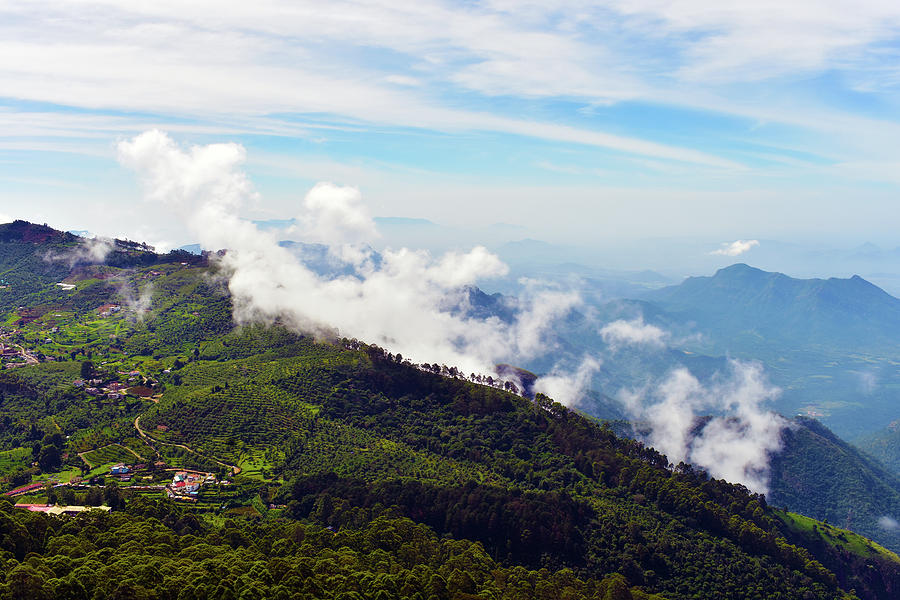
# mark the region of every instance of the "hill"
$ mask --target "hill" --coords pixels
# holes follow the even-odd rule
[[[164,397],[138,418],[167,462],[173,447],[188,450],[182,459],[203,468],[215,459],[236,465],[259,480],[275,504],[285,505],[285,517],[355,535],[377,525],[372,518],[392,506],[390,517],[416,521],[435,534],[475,542],[495,564],[560,573],[569,568],[583,583],[572,587],[576,592],[619,575],[631,594],[656,593],[671,599],[706,594],[727,598],[840,596],[839,588],[854,588],[863,597],[884,597],[900,583],[900,563],[863,548],[861,562],[877,568],[877,579],[866,570],[847,569],[847,558],[823,551],[813,556],[790,541],[796,533],[762,499],[735,485],[709,479],[685,465],[668,471],[665,458],[633,441],[626,440],[539,395],[537,404],[500,390],[441,376],[402,362],[377,348],[346,343],[333,346],[262,329],[228,335],[168,375]],[[40,552],[50,548],[37,540],[30,541]],[[106,526],[128,526],[119,519]]]
[[[896,353],[900,348],[900,301],[857,275],[847,279],[795,279],[780,273],[766,272],[741,263],[719,270],[711,277],[692,277],[677,285],[649,292],[643,297],[683,320],[695,320],[701,329],[713,331],[717,339],[736,337],[747,344],[791,343],[804,348],[836,347],[869,353],[879,348]]]
[[[797,279],[740,264],[719,270],[713,277],[689,277],[682,284],[646,293],[643,306],[653,306],[646,320],[671,332],[683,350],[712,357],[725,355],[762,362],[771,381],[784,391],[773,407],[782,414],[802,414],[820,419],[847,440],[871,433],[897,418],[895,392],[900,382],[900,374],[894,366],[900,355],[900,300],[857,276],[847,279]]]
[[[857,532],[895,550],[900,549],[900,528],[884,525],[900,515],[900,479],[876,461],[842,440],[814,419],[797,417],[783,433],[783,449],[771,459],[771,490],[768,496],[770,503],[776,506],[785,506],[796,512]]]
[[[0,379],[0,485],[20,501],[110,506],[112,513],[59,517],[16,509],[0,500],[0,597],[223,597],[598,598],[891,598],[900,590],[900,560],[855,537],[845,548],[808,539],[806,521],[786,517],[741,486],[708,478],[688,465],[670,466],[666,457],[538,394],[533,401],[503,390],[500,382],[466,378],[453,368],[413,364],[382,349],[352,340],[316,341],[276,325],[232,328],[230,299],[203,256],[192,263],[140,249],[123,249],[126,268],[106,260],[70,266],[66,291],[51,277],[30,291],[6,290],[19,304],[6,312],[0,335],[16,355]],[[34,255],[46,246],[19,240]]]
[[[853,443],[863,451],[878,460],[894,474],[900,476],[900,430],[900,420],[893,420],[884,429],[857,439]]]

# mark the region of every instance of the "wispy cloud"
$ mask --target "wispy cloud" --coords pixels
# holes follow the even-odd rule
[[[251,8],[195,3],[188,9],[163,2],[140,8],[99,0],[86,3],[58,3],[37,12],[12,4],[0,8],[6,26],[0,25],[0,68],[6,94],[20,98],[95,109],[139,110],[171,115],[230,115],[256,119],[278,114],[328,114],[360,122],[439,129],[483,129],[600,146],[649,157],[734,167],[735,161],[698,150],[585,127],[570,128],[548,122],[511,119],[507,114],[460,108],[451,91],[455,87],[487,97],[576,99],[597,106],[626,101],[691,104],[708,109],[703,95],[718,94],[716,110],[742,112],[722,85],[735,80],[745,82],[840,69],[884,71],[884,62],[873,46],[899,37],[900,10],[890,5],[802,2],[790,7],[729,3],[712,9],[697,0],[587,3],[577,6],[550,3],[525,10],[498,2],[459,6],[431,0],[404,7],[388,2],[337,1],[326,7],[316,4],[270,2]],[[692,101],[687,84],[704,89]],[[352,48],[373,48],[363,59]],[[103,19],[85,20],[84,14],[103,14]]]
[[[769,222],[790,222],[795,213],[807,213],[816,193],[839,196],[837,183],[855,186],[872,180],[895,186],[900,122],[897,118],[896,46],[900,36],[900,8],[891,3],[805,0],[793,4],[724,2],[712,7],[698,0],[571,2],[397,2],[344,0],[328,3],[267,1],[250,6],[199,1],[185,6],[166,0],[142,6],[108,0],[58,1],[37,9],[20,3],[0,3],[0,105],[0,149],[71,153],[86,159],[115,154],[109,141],[158,127],[203,144],[213,136],[237,137],[284,158],[342,164],[349,184],[365,188],[371,181],[352,178],[353,169],[385,171],[389,162],[455,177],[468,168],[479,176],[505,178],[493,197],[512,213],[527,179],[553,183],[545,192],[561,198],[575,180],[596,177],[608,186],[582,202],[595,206],[593,217],[621,214],[618,205],[632,190],[660,198],[660,204],[692,203],[681,212],[716,209],[700,198],[717,193],[724,199],[744,194],[758,204],[778,194],[777,212]],[[420,194],[422,182],[408,175],[398,184],[411,196]],[[868,215],[882,213],[878,190],[870,189]],[[330,176],[306,172],[292,177],[310,183]],[[663,223],[673,208],[647,213]],[[462,196],[466,181],[456,180],[452,196]],[[784,186],[790,186],[792,202],[784,202]],[[50,199],[51,190],[37,190],[34,195]],[[28,164],[39,172],[39,157]]]

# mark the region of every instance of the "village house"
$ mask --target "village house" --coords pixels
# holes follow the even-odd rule
[[[100,317],[108,317],[113,314],[118,313],[121,309],[120,305],[110,304],[106,304],[97,308],[97,311]]]
[[[205,483],[215,483],[215,475],[211,473],[180,471],[173,476],[173,481],[166,486],[167,496],[176,499],[195,499],[199,493],[199,487]]]

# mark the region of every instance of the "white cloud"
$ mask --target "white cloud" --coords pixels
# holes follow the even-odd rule
[[[721,248],[710,252],[711,255],[718,255],[722,256],[735,257],[745,253],[757,246],[759,246],[759,240],[737,240],[730,243],[724,243]]]
[[[301,221],[307,241],[334,245],[370,243],[379,235],[368,209],[364,206],[360,192],[354,188],[337,186],[331,183],[318,183],[306,195],[304,201],[304,213],[301,217]]]
[[[634,418],[647,424],[651,428],[646,441],[665,455],[671,463],[688,462],[704,468],[714,477],[743,484],[755,492],[766,493],[768,489],[768,456],[781,448],[781,431],[786,423],[783,418],[764,409],[764,405],[781,392],[768,384],[759,365],[731,360],[728,377],[721,376],[709,385],[704,385],[685,368],[675,369],[663,381],[639,390],[623,390],[618,396]],[[702,415],[711,413],[721,415],[712,417],[704,424],[697,421]]]
[[[803,0],[795,4],[723,2],[711,8],[699,1],[509,2],[450,3],[433,0],[411,3],[339,0],[333,3],[265,2],[246,6],[199,1],[188,7],[164,0],[147,5],[97,0],[75,2],[60,0],[35,11],[20,3],[0,4],[0,75],[7,100],[0,112],[0,148],[112,156],[107,140],[157,127],[194,136],[263,134],[266,146],[274,136],[345,142],[317,153],[343,163],[336,173],[291,172],[289,177],[353,183],[382,206],[405,194],[404,209],[421,200],[426,184],[407,173],[399,175],[363,148],[374,141],[366,133],[417,135],[424,129],[453,135],[495,133],[552,141],[549,149],[587,154],[573,164],[608,166],[610,188],[582,187],[577,200],[605,218],[584,219],[614,232],[636,232],[640,225],[620,223],[642,210],[618,206],[627,195],[640,192],[667,206],[651,212],[664,227],[677,207],[676,224],[712,228],[735,220],[728,198],[743,195],[755,204],[777,194],[776,215],[759,210],[741,215],[771,228],[802,222],[819,196],[847,197],[833,182],[878,180],[896,184],[900,127],[892,111],[866,108],[893,103],[896,89],[879,88],[879,102],[830,102],[852,81],[870,79],[885,83],[896,62],[887,47],[898,35],[896,3]],[[480,186],[505,184],[463,199],[466,182],[454,171],[430,191],[472,206],[510,211],[523,191],[504,174]],[[646,126],[599,112],[618,102],[624,111],[668,105],[680,126],[662,138]],[[382,180],[393,175],[393,187],[380,198],[371,181],[342,174],[369,167]],[[868,185],[861,221],[883,213],[882,191]],[[637,186],[614,181],[638,161],[653,172]],[[526,191],[567,201],[566,176],[554,188]],[[809,91],[817,73],[827,73],[835,94]],[[512,152],[503,169],[522,169],[536,158]],[[274,152],[297,157],[303,144],[277,144]],[[124,222],[110,207],[101,207],[99,220]],[[597,119],[579,117],[578,106],[600,107]],[[790,170],[770,164],[786,158],[808,163]],[[786,204],[782,184],[789,176],[796,184]],[[836,228],[851,209],[829,211]],[[544,168],[567,162],[551,150]],[[709,194],[722,196],[722,207],[699,199]],[[440,220],[442,208],[433,203],[427,217]],[[614,151],[609,166],[595,147]],[[113,204],[125,195],[104,186]],[[491,136],[499,145],[516,144],[502,135]],[[521,115],[553,115],[534,123]],[[544,210],[533,222],[558,218]],[[398,162],[424,164],[415,157],[403,156]],[[453,161],[429,161],[439,171]],[[770,161],[749,148],[767,148]],[[567,216],[562,226],[580,226]],[[55,111],[53,104],[80,109]],[[38,191],[48,202],[52,191]]]
[[[586,356],[573,374],[564,370],[554,371],[537,379],[534,385],[535,392],[542,393],[569,407],[578,406],[590,384],[592,376],[600,369],[602,362],[599,358]]]
[[[246,152],[235,144],[215,144],[184,149],[160,131],[150,131],[119,144],[120,161],[137,172],[144,185],[146,199],[165,204],[187,221],[203,247],[229,249],[221,262],[235,306],[235,318],[240,321],[280,319],[301,330],[321,334],[347,336],[382,345],[415,361],[440,362],[458,367],[464,372],[491,373],[497,363],[522,359],[553,350],[543,342],[544,332],[581,300],[575,294],[534,288],[519,300],[518,318],[508,324],[495,317],[483,320],[460,317],[445,307],[447,297],[480,280],[505,274],[508,267],[482,246],[433,258],[428,252],[404,248],[384,250],[377,268],[372,260],[359,260],[373,252],[360,244],[375,230],[363,207],[357,189],[318,184],[307,195],[298,221],[305,223],[304,236],[329,243],[338,257],[352,256],[362,275],[328,278],[318,276],[268,234],[238,215],[244,202],[256,195],[241,167]]]
[[[652,348],[663,348],[668,338],[668,333],[656,326],[644,323],[643,318],[637,318],[629,321],[619,320],[606,324],[600,330],[603,341],[614,350],[620,346],[627,345],[641,345]]]
[[[895,519],[889,516],[881,516],[878,520],[878,526],[883,529],[890,530],[895,530],[900,528],[900,523]]]
[[[199,3],[189,9],[164,2],[140,8],[97,1],[78,5],[62,2],[39,14],[10,5],[0,10],[16,27],[0,28],[0,70],[7,96],[96,109],[137,111],[263,125],[275,113],[336,115],[341,120],[448,131],[487,130],[602,147],[651,157],[737,169],[738,163],[692,149],[546,122],[533,122],[451,107],[460,103],[439,101],[409,83],[423,81],[417,74],[425,71],[433,81],[461,84],[483,93],[492,93],[491,85],[507,94],[628,98],[635,96],[627,76],[612,73],[620,62],[608,56],[604,61],[607,69],[596,70],[597,50],[566,32],[542,31],[513,19],[514,13],[467,9],[433,2],[399,8],[393,3],[337,2],[328,6],[269,3],[249,9]],[[355,45],[408,55],[413,67],[404,75],[392,72],[372,77],[383,70],[375,60],[355,62],[330,49]],[[94,10],[104,18],[86,21],[82,16]]]
[[[858,371],[855,373],[858,378],[860,391],[864,394],[869,395],[877,388],[879,382],[877,374],[872,371]]]
[[[617,1],[613,3],[618,10],[636,20],[636,26],[681,41],[684,52],[681,75],[699,81],[757,80],[798,73],[845,68],[865,62],[867,47],[896,38],[900,24],[900,8],[895,3],[872,1],[859,3],[846,0],[802,0],[786,5],[770,0],[753,3],[737,1],[722,2],[712,6],[699,0],[676,0],[672,2],[657,0]]]

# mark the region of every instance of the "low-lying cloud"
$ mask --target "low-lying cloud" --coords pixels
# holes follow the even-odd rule
[[[147,283],[141,288],[133,287],[131,283],[124,277],[109,280],[116,289],[119,297],[127,310],[133,313],[138,322],[142,321],[151,307],[153,287],[152,283]]]
[[[862,393],[868,395],[872,394],[878,386],[878,377],[876,373],[870,370],[865,371],[857,371],[856,375],[858,379],[859,388]]]
[[[643,318],[639,317],[631,320],[617,320],[603,326],[600,330],[601,337],[608,346],[614,351],[620,347],[628,345],[643,346],[651,348],[664,348],[669,337],[667,332],[656,326],[644,323]]]
[[[305,196],[296,219],[295,233],[305,242],[326,243],[333,254],[354,267],[352,276],[320,277],[289,250],[279,246],[274,235],[237,216],[242,204],[257,197],[241,167],[246,151],[237,144],[215,144],[184,149],[161,131],[150,131],[118,144],[119,161],[139,174],[148,200],[165,204],[183,217],[203,247],[228,249],[219,265],[228,282],[238,322],[279,320],[299,330],[324,336],[354,337],[386,347],[416,362],[440,362],[458,367],[462,372],[492,373],[497,363],[524,360],[555,349],[546,343],[546,330],[582,301],[575,293],[532,285],[518,301],[518,311],[511,323],[494,316],[484,319],[469,318],[447,308],[446,298],[481,280],[505,275],[508,269],[502,261],[483,247],[436,257],[424,250],[386,249],[374,261],[374,251],[366,244],[378,233],[357,189],[326,183],[317,184]]]
[[[43,254],[42,258],[48,262],[55,262],[65,264],[70,268],[80,264],[98,264],[102,263],[115,247],[113,240],[104,238],[80,238],[77,245],[65,251],[59,251],[49,250]]]
[[[744,254],[753,248],[759,246],[759,240],[736,240],[735,242],[722,244],[722,247],[709,253],[712,255],[716,255],[734,257]]]
[[[602,367],[602,362],[598,357],[586,356],[574,374],[564,370],[554,371],[536,381],[534,388],[535,392],[542,393],[567,406],[572,406],[577,404],[590,384],[592,376]]]
[[[781,432],[787,421],[766,409],[764,405],[781,392],[766,381],[760,364],[731,360],[729,373],[721,374],[705,385],[685,368],[674,369],[664,380],[637,390],[623,390],[618,396],[634,419],[645,424],[649,430],[644,437],[649,444],[666,455],[671,464],[692,463],[705,469],[714,477],[742,483],[755,492],[764,493],[768,491],[769,455],[781,448]],[[699,417],[710,414],[720,415],[704,421]]]

